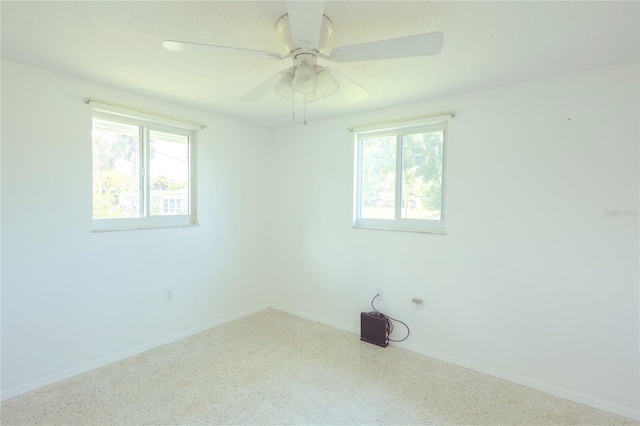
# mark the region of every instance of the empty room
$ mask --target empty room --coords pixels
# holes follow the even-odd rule
[[[425,1],[1,1],[1,424],[6,425],[180,424],[609,425],[640,425],[640,1],[429,2]]]

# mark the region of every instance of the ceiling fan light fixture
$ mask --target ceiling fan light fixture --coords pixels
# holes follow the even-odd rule
[[[282,97],[288,100],[292,99],[293,93],[293,81],[294,77],[291,72],[285,72],[282,76],[274,89],[275,92]]]
[[[318,93],[321,98],[328,98],[336,92],[340,86],[329,70],[328,70],[323,67],[318,66],[317,69],[318,70],[316,76],[318,83]]]
[[[320,100],[321,99],[317,93],[317,91],[315,91],[308,94],[305,94],[297,93],[296,98],[297,96],[297,101],[302,104],[307,104],[316,102]]]
[[[317,89],[318,81],[316,77],[314,68],[310,64],[306,62],[301,62],[297,67],[292,83],[294,88],[296,92],[303,94],[309,94],[313,92]]]

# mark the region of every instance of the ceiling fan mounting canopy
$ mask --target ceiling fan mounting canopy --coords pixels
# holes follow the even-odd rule
[[[313,50],[318,51],[324,51],[327,41],[331,36],[333,32],[333,25],[331,21],[326,15],[322,15],[322,19],[318,38],[317,42],[306,40],[294,40],[290,23],[289,14],[286,14],[277,21],[276,26],[277,30],[281,37],[287,52],[293,54],[300,50],[307,52]]]

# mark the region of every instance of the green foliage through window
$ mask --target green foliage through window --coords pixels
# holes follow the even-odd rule
[[[427,127],[402,129],[394,131],[362,134],[358,136],[358,174],[356,218],[356,225],[370,225],[374,227],[421,227],[414,221],[429,222],[442,222],[443,196],[443,176],[445,129],[444,123]]]
[[[190,208],[189,186],[190,178],[189,135],[148,129],[142,124],[128,123],[94,116],[92,141],[93,161],[93,219],[121,219],[163,215],[188,215]]]

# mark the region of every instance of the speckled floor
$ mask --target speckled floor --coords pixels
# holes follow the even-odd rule
[[[471,424],[492,425],[608,425],[639,424],[630,420],[394,347],[384,349],[359,341],[357,336],[277,311],[268,310],[125,360],[3,402],[1,414],[3,425],[34,424],[54,425],[127,424],[163,425],[168,424],[426,424],[449,425]]]

